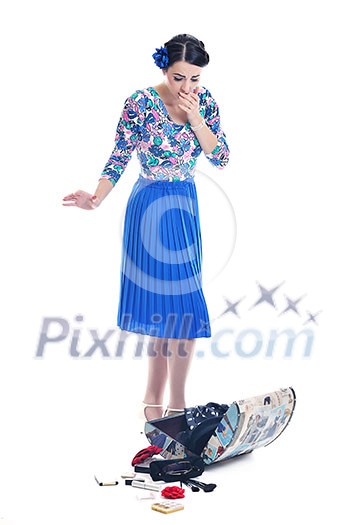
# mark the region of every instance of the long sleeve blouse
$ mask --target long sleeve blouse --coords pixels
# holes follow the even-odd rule
[[[102,172],[100,179],[106,178],[115,185],[125,170],[135,148],[141,166],[140,175],[152,180],[175,181],[180,181],[194,176],[197,159],[203,151],[195,134],[191,129],[188,121],[184,126],[174,122],[167,111],[166,107],[158,93],[152,86],[144,89],[138,89],[125,100],[116,131],[114,148]],[[230,153],[225,134],[221,126],[219,108],[217,103],[207,88],[201,86],[198,91],[199,103],[199,113],[205,119],[205,123],[217,138],[217,143],[213,150],[205,155],[209,162],[221,170],[228,164]]]

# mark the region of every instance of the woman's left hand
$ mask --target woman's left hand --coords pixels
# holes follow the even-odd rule
[[[199,87],[196,87],[192,93],[186,94],[179,93],[180,101],[179,107],[186,112],[188,116],[188,120],[191,126],[195,126],[200,124],[202,118],[199,112],[199,99],[198,94]]]

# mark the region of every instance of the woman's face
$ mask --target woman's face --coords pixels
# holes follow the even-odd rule
[[[167,71],[163,71],[165,77],[164,81],[172,95],[177,99],[179,96],[179,92],[186,94],[188,94],[195,89],[199,82],[202,68],[198,66],[190,64],[185,61],[178,61],[169,67]]]

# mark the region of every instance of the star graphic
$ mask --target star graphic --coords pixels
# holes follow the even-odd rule
[[[238,317],[240,317],[238,313],[237,312],[237,307],[242,301],[245,297],[240,298],[239,300],[233,303],[225,297],[224,299],[225,299],[227,306],[227,308],[223,311],[219,317],[219,318],[223,316],[225,314],[229,312],[231,312],[237,316]]]
[[[316,324],[319,324],[316,321],[316,317],[322,312],[321,310],[314,314],[312,314],[308,311],[307,310],[308,318],[303,324],[305,324],[304,325],[312,321],[313,322]]]
[[[200,320],[201,326],[199,330],[196,332],[199,333],[203,331],[209,330],[210,326],[210,322],[204,321],[201,319]]]
[[[286,294],[285,297],[286,299],[288,304],[287,307],[278,315],[281,315],[285,313],[290,310],[294,311],[294,312],[300,316],[300,312],[297,310],[296,306],[306,294],[293,301],[292,299],[290,299]]]
[[[273,295],[282,285],[286,281],[284,281],[275,287],[269,290],[265,288],[259,283],[257,283],[260,289],[261,296],[254,305],[252,305],[250,309],[254,308],[256,306],[261,303],[266,302],[273,306],[276,310],[276,306],[273,299]]]

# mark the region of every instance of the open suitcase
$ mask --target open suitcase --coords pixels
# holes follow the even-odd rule
[[[184,414],[177,415],[149,421],[145,423],[145,435],[150,443],[161,448],[160,455],[165,459],[182,459],[194,456],[200,456],[206,465],[251,452],[256,448],[269,445],[281,434],[288,424],[292,416],[296,401],[295,393],[292,387],[284,388],[262,395],[234,402],[229,405],[219,405],[212,403],[186,409]]]

